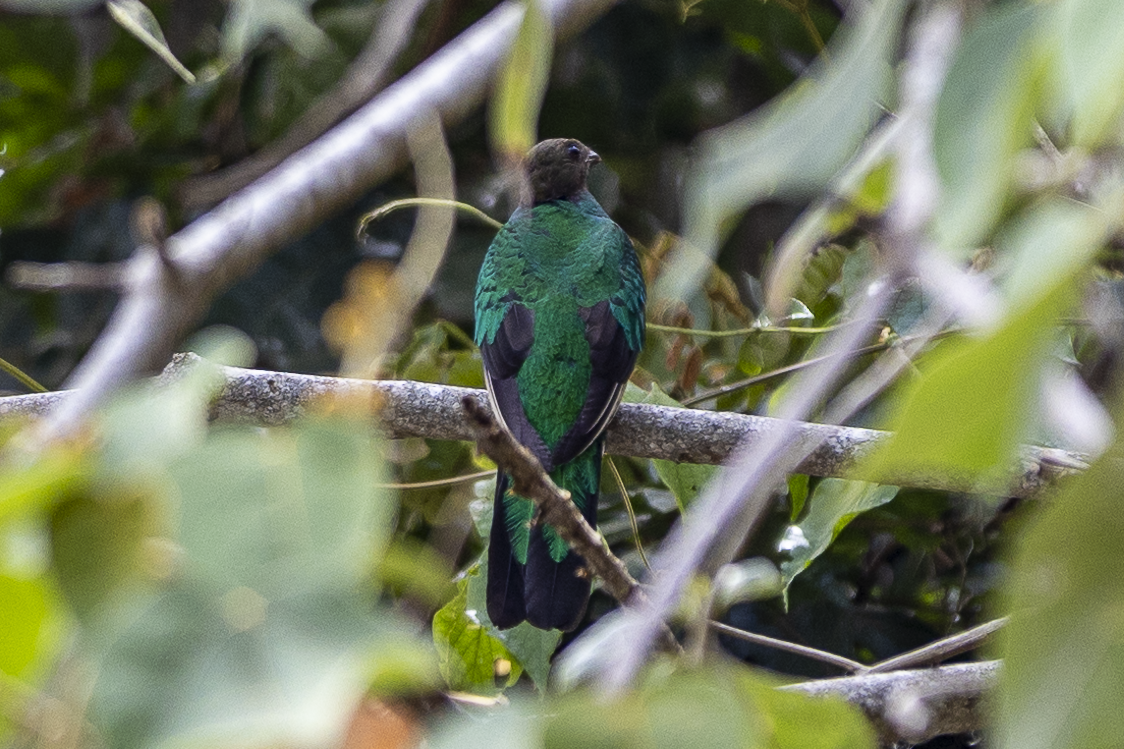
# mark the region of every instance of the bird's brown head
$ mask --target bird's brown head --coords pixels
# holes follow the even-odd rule
[[[531,203],[536,204],[559,199],[571,199],[585,189],[590,166],[600,161],[600,157],[588,147],[575,139],[551,139],[540,142],[531,149],[525,160],[525,168]]]

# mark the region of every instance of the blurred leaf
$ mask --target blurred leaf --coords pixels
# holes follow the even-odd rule
[[[280,430],[216,429],[199,444],[174,457],[165,478],[176,483],[176,537],[163,543],[178,549],[169,587],[127,620],[132,624],[105,634],[92,703],[97,721],[113,745],[127,748],[193,741],[244,746],[323,742],[336,735],[366,684],[368,657],[374,657],[388,617],[372,615],[370,601],[360,588],[371,558],[380,554],[390,530],[395,505],[372,488],[383,482],[378,444],[367,424],[323,419]],[[75,543],[75,548],[95,548],[105,542],[110,566],[128,563],[128,550],[112,551],[112,535],[124,533],[131,523],[109,517],[104,539]],[[101,568],[91,567],[90,589],[96,587]],[[173,425],[190,429],[190,421],[173,421]],[[79,531],[93,523],[68,523]],[[183,397],[172,388],[163,397]]]
[[[878,0],[865,8],[856,26],[836,34],[828,63],[822,60],[816,74],[797,82],[784,95],[741,120],[708,132],[698,140],[699,155],[688,183],[686,245],[694,250],[678,254],[653,297],[690,298],[706,270],[705,259],[715,255],[726,222],[746,207],[764,199],[809,194],[822,187],[846,163],[881,112],[879,105],[890,83],[889,57],[895,49],[899,21],[905,4],[899,0]]]
[[[997,723],[992,735],[1000,749],[1058,749],[1117,745],[1124,732],[1124,713],[1119,708],[1124,681],[1124,555],[1105,552],[1117,548],[1124,531],[1120,486],[1124,486],[1124,442],[1118,441],[1112,450],[1049,502],[1036,508],[1040,513],[1029,532],[1020,541],[1011,569],[1008,599],[1003,609],[1011,612],[1011,623],[1001,634],[1000,651],[1005,659],[997,701]]]
[[[466,571],[457,584],[457,595],[433,616],[433,636],[438,655],[440,671],[451,689],[492,695],[504,688],[497,685],[497,668],[503,660],[510,669],[502,686],[510,686],[516,682],[521,672],[521,666],[503,644],[489,633],[482,622],[487,612],[483,609],[469,609],[468,594],[470,578],[481,576],[480,567],[473,567]]]
[[[638,688],[610,702],[586,691],[567,694],[547,721],[543,745],[548,749],[582,749],[586,747],[749,747],[858,749],[875,746],[873,731],[858,709],[839,700],[825,700],[776,690],[777,682],[738,664],[714,661],[697,670],[677,670],[667,661],[658,661],[648,668]]]
[[[1053,345],[1053,322],[1073,301],[1072,279],[1084,268],[1100,244],[1107,220],[1102,212],[1073,202],[1057,201],[1034,207],[1002,238],[1015,268],[1006,284],[1014,309],[1002,326],[986,337],[949,342],[922,365],[922,376],[908,387],[892,425],[895,433],[863,468],[863,475],[876,479],[887,472],[948,472],[978,475],[983,481],[989,473],[1007,465],[1034,411],[1042,365]]]
[[[942,184],[941,199],[935,219],[935,229],[942,244],[948,249],[962,254],[975,248],[1003,210],[1013,175],[1014,156],[1031,138],[1033,103],[1038,78],[1031,47],[1041,9],[1035,4],[1009,3],[987,8],[982,19],[967,29],[950,69],[938,103],[934,124],[934,156]]]
[[[366,573],[371,556],[380,556],[390,533],[395,504],[374,487],[384,482],[377,442],[365,424],[340,419],[302,422],[298,427],[258,433],[248,430],[217,430],[199,447],[175,462],[172,469],[181,496],[178,540],[192,560],[193,574],[222,587],[246,586],[267,598],[317,587],[322,581],[357,581]]]
[[[507,61],[500,74],[490,111],[490,135],[493,151],[513,160],[521,160],[537,140],[537,123],[550,72],[553,46],[553,32],[550,21],[539,0],[524,0],[524,13],[521,25]]]
[[[796,300],[805,305],[805,309],[815,306],[826,295],[828,291],[839,279],[849,251],[840,245],[830,244],[818,248],[807,260],[800,280],[793,293]]]
[[[1052,72],[1055,77],[1054,88],[1072,107],[1071,144],[1091,149],[1098,147],[1106,137],[1119,135],[1115,126],[1124,104],[1124,89],[1119,85],[1124,73],[1124,5],[1114,0],[1065,0],[1054,4],[1044,18],[1058,47],[1058,61]]]
[[[716,574],[713,582],[714,600],[713,617],[724,613],[734,604],[774,597],[780,594],[783,588],[782,578],[773,562],[763,557],[754,557],[723,565]]]
[[[652,463],[660,479],[674,495],[681,513],[685,510],[719,468],[715,466],[674,462],[665,460],[653,459]],[[624,401],[632,403],[646,403],[664,406],[681,407],[680,403],[665,393],[654,383],[648,392],[637,387],[630,382],[626,387]]]
[[[219,589],[185,580],[178,581],[146,608],[103,654],[91,703],[95,723],[105,734],[108,744],[121,749],[192,744],[215,746],[264,747],[281,745],[323,745],[337,739],[366,686],[367,660],[376,657],[379,638],[385,629],[354,590],[328,585],[266,600],[248,588]]]
[[[0,674],[19,679],[27,679],[33,676],[36,669],[45,667],[58,642],[62,627],[63,613],[58,593],[48,577],[16,574],[12,570],[4,569],[0,571]]]
[[[151,10],[139,0],[107,0],[106,7],[111,17],[127,31],[151,49],[178,75],[189,84],[195,83],[195,77],[174,55],[169,48],[158,23]]]
[[[152,575],[167,567],[151,557],[154,550],[145,546],[146,539],[159,537],[159,525],[154,500],[140,492],[130,495],[102,496],[90,494],[78,496],[60,505],[51,517],[51,547],[54,572],[67,601],[80,620],[91,623],[115,604],[121,603],[121,596],[145,581],[153,582]]]
[[[270,33],[276,33],[298,52],[308,58],[313,58],[325,52],[331,45],[327,36],[314,22],[308,12],[314,0],[232,0],[231,7],[223,28],[223,52],[228,61],[236,64],[251,51]]]
[[[37,460],[21,470],[6,469],[0,476],[0,525],[32,516],[50,509],[72,492],[78,490],[86,481],[85,475],[91,466],[86,456],[61,448],[56,448],[48,451]]]
[[[898,492],[898,487],[832,478],[824,478],[816,487],[809,501],[807,516],[797,524],[789,526],[779,550],[789,552],[791,559],[780,564],[786,602],[789,587],[794,579],[824,552],[851,520],[863,512],[890,502]]]
[[[503,644],[531,679],[539,691],[545,693],[548,684],[551,666],[551,659],[563,635],[559,630],[542,630],[525,622],[506,630],[499,630],[493,625],[487,612],[486,597],[486,584],[488,572],[487,559],[485,554],[479,565],[477,574],[468,577],[467,602],[468,608],[477,612],[476,616],[488,632]]]

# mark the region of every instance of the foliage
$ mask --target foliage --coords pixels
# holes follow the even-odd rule
[[[1000,747],[1109,745],[1118,733],[1120,571],[1111,550],[1118,533],[1121,449],[1098,402],[1119,403],[1124,295],[1120,246],[1124,129],[1124,6],[1116,0],[978,1],[958,21],[931,114],[905,113],[920,25],[940,2],[623,2],[577,38],[551,43],[547,4],[531,0],[487,112],[448,130],[458,198],[503,221],[513,201],[497,167],[537,137],[577,136],[603,156],[591,188],[637,243],[651,295],[647,342],[627,400],[769,414],[848,326],[873,286],[900,287],[845,365],[839,391],[898,361],[926,330],[936,332],[894,379],[862,401],[848,423],[892,429],[896,434],[846,478],[791,477],[725,577],[701,581],[684,606],[684,640],[702,615],[870,663],[1002,614],[1013,622],[993,654],[1006,659],[990,743]],[[592,625],[618,604],[597,590],[577,640],[526,626],[499,632],[487,621],[482,584],[492,465],[463,442],[418,439],[387,442],[351,416],[367,404],[330,404],[288,428],[208,424],[206,372],[173,385],[127,388],[71,441],[30,455],[23,424],[0,423],[0,741],[39,744],[63,723],[76,742],[121,746],[332,744],[358,723],[365,695],[424,716],[432,746],[871,746],[872,732],[857,710],[780,691],[761,667],[795,678],[836,675],[834,668],[726,638],[680,658],[653,656],[634,687],[608,703],[590,687],[560,683],[551,658],[559,644],[601,657]],[[392,4],[350,0],[108,0],[0,1],[0,270],[18,261],[113,262],[130,255],[129,206],[141,195],[159,199],[174,230],[211,207],[222,170],[276,143],[342,81]],[[254,340],[257,367],[334,373],[341,363],[324,318],[359,262],[389,270],[411,237],[412,211],[382,212],[356,240],[356,218],[417,189],[403,174],[290,244],[217,301],[202,325],[231,324]],[[481,388],[480,356],[471,343],[471,283],[494,229],[474,219],[460,224],[429,294],[382,364],[385,376]],[[718,469],[617,456],[601,487],[599,529],[636,576]],[[107,292],[47,294],[0,288],[0,357],[57,389],[89,347],[115,302]],[[885,476],[954,474],[989,483],[1031,441],[1093,453],[1089,472],[1038,502],[879,485]],[[391,68],[404,73],[496,5],[487,0],[429,6]],[[931,157],[931,191],[906,251],[892,232],[918,180],[899,133]],[[0,372],[5,395],[28,386]],[[815,403],[810,418],[826,418],[831,404]]]

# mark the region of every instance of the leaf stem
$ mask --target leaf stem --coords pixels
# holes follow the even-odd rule
[[[0,357],[0,369],[12,376],[31,391],[35,393],[45,393],[49,390],[14,365]]]

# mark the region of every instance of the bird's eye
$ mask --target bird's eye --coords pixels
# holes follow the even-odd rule
[[[572,144],[567,147],[566,152],[569,158],[576,161],[580,158],[581,153],[581,149],[577,144]]]

